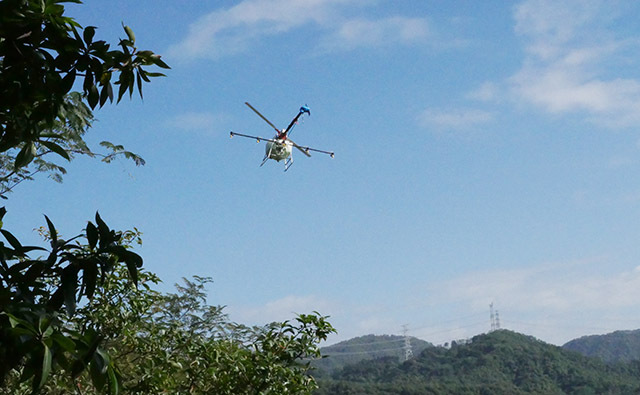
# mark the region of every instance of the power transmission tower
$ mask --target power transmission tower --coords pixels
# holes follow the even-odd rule
[[[491,323],[490,329],[491,327],[490,332],[501,329],[500,328],[500,324],[499,313],[496,309],[494,312],[494,306],[493,301],[490,305],[490,325]]]
[[[404,344],[404,348],[405,354],[404,361],[408,360],[413,356],[412,347],[409,336],[408,335],[408,326],[409,325],[405,324],[402,326],[403,328]]]

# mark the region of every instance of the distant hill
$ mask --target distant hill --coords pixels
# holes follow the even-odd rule
[[[366,335],[341,342],[331,346],[323,347],[321,352],[328,357],[312,363],[316,369],[315,376],[324,376],[344,367],[346,365],[353,364],[365,360],[369,360],[388,357],[399,361],[403,360],[405,355],[404,346],[404,337],[391,335]],[[434,347],[431,343],[410,336],[411,345],[413,354],[417,355],[423,351],[426,347]]]
[[[428,347],[415,358],[403,363],[392,357],[361,361],[338,370],[329,378],[319,378],[320,387],[316,395],[341,394],[525,394],[640,394],[640,363],[635,362],[622,365],[608,365],[598,359],[586,357],[577,353],[538,340],[532,337],[504,330],[500,330],[474,337],[469,343],[455,345],[448,349],[440,347]]]
[[[563,345],[564,349],[575,351],[587,356],[597,357],[608,363],[625,362],[635,360],[640,360],[640,330],[634,330],[630,331],[618,331],[603,335],[598,335],[586,336],[575,339]]]

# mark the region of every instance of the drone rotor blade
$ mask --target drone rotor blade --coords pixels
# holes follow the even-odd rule
[[[333,159],[335,155],[334,152],[321,150],[303,146],[298,145],[289,139],[288,139],[293,145],[295,147],[309,157],[311,156],[309,152],[310,151],[317,152],[329,155],[330,155]]]
[[[311,156],[308,151],[309,151],[309,148],[300,146],[294,142],[290,139],[286,139],[291,142],[293,146],[299,150],[304,154],[309,157],[311,157]]]
[[[265,117],[256,109],[247,102],[244,103],[251,109],[259,116],[265,121],[278,133],[282,132]]]
[[[249,138],[256,139],[258,143],[262,141],[275,142],[275,140],[273,139],[267,138],[263,138],[258,136],[254,136],[248,135],[232,132],[230,132],[230,136],[232,137],[235,136],[239,136]]]

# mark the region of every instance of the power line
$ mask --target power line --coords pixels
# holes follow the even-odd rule
[[[351,343],[340,345],[340,347],[355,347],[359,346],[383,344],[394,343],[399,343],[404,341],[404,339],[402,338],[397,338],[399,339],[381,341],[377,342],[359,343]],[[339,343],[335,344],[327,347],[333,347],[338,345]]]
[[[375,350],[362,351],[346,352],[333,352],[323,353],[323,355],[331,356],[334,355],[340,355],[338,356],[347,355],[369,354],[391,351],[401,351],[405,348],[403,347],[399,348],[391,348]]]

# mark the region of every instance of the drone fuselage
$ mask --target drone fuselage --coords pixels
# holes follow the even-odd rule
[[[270,159],[278,161],[284,160],[290,157],[292,153],[292,149],[293,145],[289,140],[276,138],[275,141],[267,141],[265,149],[265,155]]]

